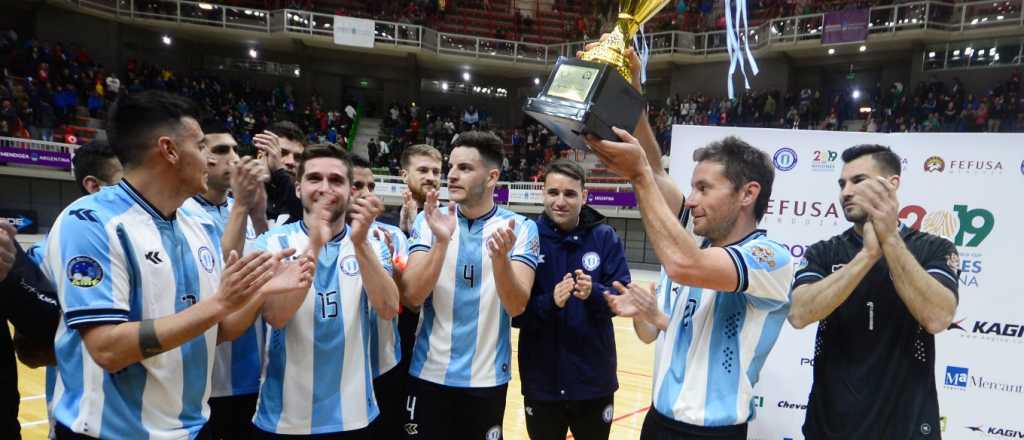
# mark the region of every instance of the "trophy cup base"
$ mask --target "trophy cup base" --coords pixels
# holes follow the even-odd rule
[[[551,131],[570,147],[583,150],[587,148],[584,136],[590,134],[602,139],[620,140],[611,127],[617,127],[632,133],[645,109],[643,96],[627,82],[611,65],[564,58],[559,59],[554,71],[541,93],[536,98],[529,98],[522,110]]]

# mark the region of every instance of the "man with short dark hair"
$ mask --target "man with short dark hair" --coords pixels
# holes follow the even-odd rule
[[[695,151],[690,196],[685,197],[662,166],[661,152],[647,117],[640,117],[635,137],[620,128],[613,131],[623,141],[599,140],[589,135],[587,144],[612,171],[628,179],[634,188],[647,236],[662,264],[662,277],[658,291],[633,284],[628,286],[615,285],[622,295],[606,297],[618,315],[633,316],[635,330],[643,342],[657,341],[652,404],[644,423],[640,439],[746,439],[748,423],[754,416],[751,400],[761,367],[776,340],[788,310],[788,292],[793,272],[787,247],[766,238],[766,232],[755,227],[766,211],[774,179],[774,169],[767,154],[732,136]],[[631,48],[626,54],[631,61],[634,89],[641,90],[638,55]]]
[[[615,339],[611,312],[603,295],[616,281],[624,285],[630,284],[630,276],[622,242],[615,230],[605,222],[605,217],[587,204],[586,173],[578,163],[561,158],[549,164],[544,177],[544,211],[537,220],[541,257],[529,304],[523,314],[513,319],[513,326],[520,328],[518,354],[527,429],[532,440],[565,439],[569,429],[576,440],[608,439],[612,420],[614,393],[617,388]]]
[[[661,156],[648,123],[641,122],[643,144],[624,130],[614,129],[621,142],[588,138],[588,144],[612,170],[630,180],[635,191],[648,238],[663,265],[662,280],[656,294],[652,288],[616,285],[622,296],[606,296],[613,310],[624,316],[633,316],[638,337],[648,343],[657,340],[652,406],[644,422],[640,439],[746,439],[747,424],[753,417],[752,392],[762,365],[776,340],[788,310],[788,291],[793,272],[788,249],[766,237],[766,232],[755,227],[766,211],[774,178],[773,166],[765,153],[732,136],[693,152],[696,164],[691,181],[692,192],[685,200],[671,182],[657,179]],[[674,197],[678,205],[665,204]],[[694,235],[704,237],[700,246]]]
[[[399,332],[399,314],[387,320],[370,313],[370,331],[369,335],[371,363],[374,391],[380,414],[371,427],[374,438],[400,438],[403,432],[402,415],[404,411],[405,383],[408,376],[408,361],[403,358],[402,341]],[[386,243],[392,256],[393,276],[400,291],[402,290],[401,274],[408,257],[408,241],[405,234],[397,226],[375,221],[371,229],[370,239]],[[374,176],[368,160],[358,155],[352,155],[353,172],[352,189],[354,199],[372,196],[375,188]],[[402,312],[406,315],[414,316],[410,313]]]
[[[52,315],[38,312],[31,315],[35,324],[48,329],[41,337],[34,337],[20,331],[16,332],[14,338],[15,348],[22,363],[33,368],[45,365],[45,395],[48,414],[52,418],[52,402],[57,380],[56,358],[54,351],[54,337],[59,321],[60,308],[57,302],[57,296],[52,281],[43,276],[40,280],[46,285],[35,286],[39,293],[35,298],[43,302],[39,305],[46,310],[52,309]],[[72,172],[82,194],[87,195],[97,193],[101,188],[117,184],[123,178],[123,167],[106,142],[95,141],[75,149],[72,161]],[[46,241],[49,237],[45,237],[25,251],[28,260],[41,269],[45,260]]]
[[[935,375],[935,335],[951,324],[957,306],[960,262],[955,245],[947,239],[908,227],[899,222],[899,205],[896,195],[901,183],[901,160],[891,149],[878,145],[859,145],[842,152],[844,164],[838,184],[845,217],[854,225],[843,233],[810,246],[798,266],[792,292],[792,308],[787,319],[798,329],[819,321],[815,345],[814,374],[803,431],[807,439],[855,438],[914,439],[939,438],[941,434]]]
[[[406,404],[408,415],[404,427],[408,439],[464,439],[501,438],[507,384],[511,377],[510,318],[521,314],[528,303],[538,260],[539,243],[535,222],[495,205],[493,195],[498,182],[503,145],[498,137],[490,133],[468,132],[463,134],[451,153],[448,187],[452,203],[443,209],[438,207],[438,190],[428,190],[423,212],[418,216],[410,238],[410,261],[403,277],[405,304],[421,307],[421,322],[413,352]],[[457,413],[462,418],[454,424],[449,417]]]
[[[348,153],[333,144],[311,145],[304,151],[297,166],[299,183],[296,189],[302,200],[304,215],[301,221],[274,227],[259,237],[253,247],[268,250],[291,248],[301,249],[317,263],[314,283],[301,291],[268,298],[262,309],[262,317],[273,329],[268,338],[267,363],[263,374],[258,407],[252,423],[259,429],[255,437],[263,439],[315,438],[320,439],[367,439],[373,437],[367,427],[380,413],[373,391],[371,363],[374,356],[368,337],[372,331],[370,313],[389,321],[397,313],[399,293],[392,276],[391,256],[384,242],[369,238],[373,223],[383,204],[373,195],[357,194],[352,190],[353,167]]]
[[[216,227],[216,237],[221,243],[225,256],[232,251],[242,254],[246,244],[267,230],[266,199],[262,182],[268,178],[265,164],[251,157],[239,159],[236,140],[219,119],[204,119],[202,123],[207,160],[207,181],[206,190],[196,195],[189,201],[208,214]],[[261,366],[261,349],[264,338],[263,323],[259,318],[236,340],[219,344],[216,350],[211,382],[210,413],[208,425],[215,439],[246,439],[250,437],[252,416],[255,412]]]
[[[245,314],[266,295],[287,291],[279,287],[304,283],[300,278],[275,277],[272,272],[289,253],[258,253],[239,259],[235,253],[223,262],[213,225],[205,214],[181,206],[190,196],[206,189],[204,144],[194,104],[184,98],[160,92],[144,92],[127,97],[113,110],[110,121],[111,145],[123,165],[125,177],[120,183],[75,201],[60,214],[51,231],[45,254],[44,271],[55,282],[63,315],[55,340],[60,377],[53,401],[57,439],[179,437],[206,438],[207,402],[214,343],[235,338],[253,322]]]
[[[96,141],[75,149],[72,161],[72,171],[83,195],[95,193],[102,187],[115,184],[122,178],[123,169],[112,149],[105,143]]]
[[[256,134],[253,138],[253,142],[259,153],[258,157],[265,161],[271,176],[266,188],[268,203],[268,218],[278,224],[290,223],[300,220],[303,212],[300,199],[295,195],[296,171],[299,158],[304,148],[305,137],[297,125],[288,121],[280,121],[271,125],[262,133]]]

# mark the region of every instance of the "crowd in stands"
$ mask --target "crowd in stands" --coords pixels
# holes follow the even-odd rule
[[[359,107],[354,102],[331,106],[313,94],[301,108],[290,84],[284,80],[272,89],[258,88],[249,81],[228,80],[211,74],[176,72],[168,68],[131,60],[121,69],[109,69],[93,60],[87,49],[73,45],[20,39],[14,32],[0,32],[0,136],[67,141],[75,126],[88,117],[99,122],[119,95],[150,89],[165,90],[193,98],[210,115],[218,117],[243,146],[252,145],[252,137],[277,120],[292,120],[307,134],[311,143],[330,142],[348,146]],[[957,77],[947,84],[934,77],[911,88],[897,82],[884,89],[880,84],[854,98],[852,90],[746,91],[731,99],[694,94],[650,102],[649,118],[664,152],[668,153],[672,125],[678,124],[883,132],[1024,132],[1024,104],[1020,93],[1021,73],[1017,69],[1007,79],[986,90],[969,91]],[[508,158],[502,168],[502,180],[531,181],[543,172],[542,164],[569,153],[569,148],[546,129],[530,119],[517,127],[497,127],[485,110],[469,107],[440,106],[423,108],[411,102],[393,103],[378,115],[372,108],[365,112],[381,119],[380,134],[365,147],[373,166],[397,175],[399,154],[411,144],[430,143],[446,154],[461,131],[475,129],[494,132],[507,142]]]
[[[424,143],[439,148],[447,164],[447,156],[461,132],[472,130],[490,131],[505,140],[507,155],[503,164],[501,180],[510,181],[526,181],[539,179],[543,174],[543,164],[549,162],[554,158],[565,156],[569,148],[544,127],[533,121],[528,121],[521,126],[511,129],[496,127],[488,113],[471,105],[464,108],[441,106],[422,108],[410,102],[408,103],[390,103],[381,123],[380,137],[371,139],[366,147],[371,164],[379,169],[386,169],[395,176],[399,166],[397,158],[405,148],[413,144]]]
[[[663,150],[667,152],[672,124],[830,130],[855,130],[872,132],[1024,132],[1024,96],[1020,95],[1021,73],[1018,68],[1006,81],[995,84],[991,89],[974,92],[968,90],[957,76],[948,84],[933,76],[926,82],[922,81],[911,90],[897,81],[884,90],[879,83],[871,90],[838,90],[828,94],[806,88],[796,92],[783,93],[777,90],[765,91],[746,91],[734,99],[709,97],[698,93],[683,97],[674,94],[662,102],[650,102],[649,117]],[[846,121],[860,121],[851,125]]]
[[[253,136],[276,120],[292,120],[299,124],[312,142],[348,143],[348,131],[355,116],[354,104],[348,103],[340,110],[328,109],[319,97],[314,95],[303,109],[297,108],[294,90],[288,82],[282,82],[272,89],[258,88],[249,81],[231,81],[213,75],[180,73],[169,68],[131,60],[121,69],[109,69],[93,60],[85,48],[59,43],[49,44],[29,39],[19,39],[15,32],[0,32],[0,57],[4,67],[0,74],[0,136],[8,136],[67,142],[75,127],[86,117],[102,121],[111,104],[122,94],[154,89],[168,91],[189,97],[201,105],[209,115],[219,118],[243,145],[250,145]]]

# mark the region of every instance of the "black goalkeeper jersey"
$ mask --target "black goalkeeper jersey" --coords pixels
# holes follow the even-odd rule
[[[819,322],[814,351],[813,383],[808,402],[803,432],[808,440],[827,439],[871,440],[940,439],[939,412],[935,379],[935,351],[934,336],[923,329],[911,314],[895,289],[886,262],[883,257],[873,266],[846,300],[826,318]],[[900,232],[908,249],[925,270],[958,297],[959,258],[955,246],[949,240],[900,225]],[[862,238],[851,228],[842,234],[810,246],[795,275],[794,287],[819,281],[846,265],[862,248]]]

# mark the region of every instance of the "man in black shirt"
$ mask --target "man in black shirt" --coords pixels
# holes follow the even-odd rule
[[[20,426],[18,419],[20,397],[18,392],[17,369],[14,350],[7,322],[13,324],[16,330],[25,337],[35,340],[52,340],[60,311],[54,292],[48,287],[48,283],[38,268],[25,254],[15,238],[16,230],[9,224],[3,222],[0,226],[0,385],[0,427],[0,439],[20,439]]]
[[[280,121],[271,125],[262,133],[256,134],[253,138],[253,144],[259,152],[259,157],[266,161],[271,176],[266,185],[268,204],[268,220],[274,221],[278,225],[301,220],[303,213],[301,203],[295,192],[296,171],[299,158],[304,150],[305,136],[294,123],[287,121]]]
[[[958,300],[959,259],[955,246],[949,240],[907,227],[899,223],[896,193],[900,183],[901,159],[886,146],[862,145],[845,150],[841,156],[845,163],[839,183],[844,216],[855,225],[844,233],[810,246],[796,272],[789,321],[797,329],[819,321],[815,350],[814,374],[803,431],[806,439],[940,439],[939,411],[934,373],[935,351],[934,334],[946,329],[953,318]]]

